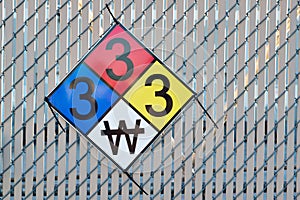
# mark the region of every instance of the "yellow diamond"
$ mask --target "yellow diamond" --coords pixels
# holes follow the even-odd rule
[[[193,92],[171,72],[164,66],[160,62],[156,61],[150,68],[132,87],[125,95],[124,98],[137,110],[151,123],[158,129],[160,130],[164,128],[180,111],[185,104],[193,97]]]

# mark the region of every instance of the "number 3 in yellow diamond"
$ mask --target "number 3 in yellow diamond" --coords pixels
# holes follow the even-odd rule
[[[158,129],[161,130],[180,110],[193,96],[193,92],[187,87],[163,65],[157,61],[156,61],[136,83],[130,89],[124,96],[127,101],[134,107]]]

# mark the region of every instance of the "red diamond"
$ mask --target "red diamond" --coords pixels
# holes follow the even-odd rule
[[[142,44],[135,39],[135,37],[125,30],[127,29],[119,24],[111,30],[92,52],[88,56],[84,62],[89,66],[113,88],[117,92],[121,95],[125,92],[132,82],[136,80],[141,73],[153,62],[154,58]]]

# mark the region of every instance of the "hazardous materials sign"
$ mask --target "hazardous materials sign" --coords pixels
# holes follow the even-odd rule
[[[161,61],[137,39],[121,24],[117,23],[112,27],[82,60],[47,97],[49,104],[53,108],[96,147],[115,163],[121,169],[126,171],[135,161],[171,122],[174,117],[178,115],[182,109],[194,96],[194,92],[183,82]]]

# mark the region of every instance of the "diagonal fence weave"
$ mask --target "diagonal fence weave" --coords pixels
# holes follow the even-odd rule
[[[0,198],[6,199],[181,199],[300,199],[299,112],[299,56],[300,2],[295,0],[219,1],[198,1],[194,0],[182,1],[158,1],[144,0],[140,1],[68,0],[11,0],[0,0],[0,34],[1,42],[0,57],[1,76],[0,87],[1,91],[0,108],[1,112],[0,163]],[[131,168],[129,172],[133,177],[150,195],[145,195],[129,179],[61,118],[58,117],[66,132],[62,131],[44,100],[45,96],[58,84],[111,25],[113,21],[105,7],[107,2],[116,18],[159,57],[181,78],[198,93],[198,97],[220,128],[216,129],[195,101],[191,102],[154,143]]]

